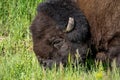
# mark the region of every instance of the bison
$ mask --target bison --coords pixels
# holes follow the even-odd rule
[[[86,59],[89,48],[89,44],[91,35],[90,32],[90,28],[87,20],[84,15],[76,4],[76,0],[47,0],[44,2],[39,4],[38,8],[37,9],[37,14],[30,27],[31,33],[32,33],[33,45],[33,49],[37,57],[39,62],[45,66],[51,67],[49,66],[54,63],[58,64],[61,62],[66,65],[68,58],[69,53],[73,58],[77,57],[75,55],[77,52],[79,55],[79,61],[80,63],[84,63]]]
[[[101,59],[102,61],[107,60],[110,62],[113,62],[114,58],[116,61],[116,63],[119,68],[120,66],[120,0],[76,0],[78,1],[77,3],[79,4],[77,4],[81,10],[82,10],[86,17],[90,25],[91,32],[91,36],[92,44],[94,45],[97,52],[96,52],[97,54],[96,55],[97,59]]]

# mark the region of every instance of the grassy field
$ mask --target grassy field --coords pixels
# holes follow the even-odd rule
[[[57,70],[54,68],[50,70],[48,69],[45,70],[39,65],[32,49],[32,44],[31,35],[29,29],[29,27],[36,13],[36,8],[40,1],[42,0],[0,0],[0,80],[120,80],[120,70],[114,67],[112,71],[109,70],[105,71],[101,64],[99,67],[95,68],[93,66],[93,69],[89,71],[86,71],[84,67],[82,67],[72,68],[71,66],[64,68],[62,66]]]

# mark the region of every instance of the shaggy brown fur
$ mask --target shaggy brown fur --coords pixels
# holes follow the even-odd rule
[[[110,61],[114,59],[115,57],[116,59],[117,65],[120,66],[120,0],[78,0],[78,4],[80,8],[84,13],[88,20],[91,27],[91,29],[92,41],[95,46],[95,47],[97,50],[97,52],[101,52],[106,54]]]

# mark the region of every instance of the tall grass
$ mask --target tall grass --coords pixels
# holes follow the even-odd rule
[[[40,0],[0,0],[0,80],[120,80],[120,73],[118,69],[116,68],[113,69],[113,71],[107,70],[109,71],[104,71],[104,70],[101,64],[97,69],[92,68],[94,69],[90,71],[86,71],[84,67],[81,67],[73,68],[69,66],[69,67],[64,68],[61,66],[57,71],[56,68],[44,70],[42,66],[39,65],[37,60],[32,49],[32,43],[29,27],[36,13],[36,9],[37,5],[42,1]]]

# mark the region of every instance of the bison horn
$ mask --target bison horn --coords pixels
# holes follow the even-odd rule
[[[69,32],[73,30],[74,26],[74,18],[70,17],[69,18],[69,19],[67,27],[65,31],[65,32]]]

